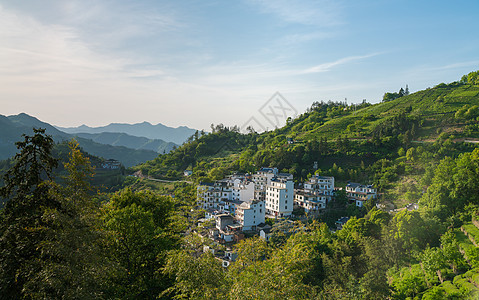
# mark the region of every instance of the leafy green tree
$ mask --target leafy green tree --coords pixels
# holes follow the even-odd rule
[[[169,197],[158,195],[152,192],[145,191],[135,192],[127,189],[113,195],[105,206],[103,215],[104,227],[108,234],[108,250],[110,254],[110,259],[115,263],[117,271],[112,279],[111,293],[118,297],[125,299],[135,299],[139,298],[146,299],[156,298],[160,292],[169,287],[169,282],[159,270],[164,266],[167,250],[174,249],[178,239],[171,229],[169,216],[173,209],[173,204]]]
[[[171,294],[173,299],[225,299],[228,286],[226,277],[221,263],[209,252],[198,254],[194,252],[186,250],[177,250],[169,253],[165,267],[164,272],[174,278],[175,278],[174,285],[170,288],[164,291],[160,296],[165,296]]]
[[[68,172],[64,179],[64,186],[51,183],[50,195],[60,203],[60,208],[46,208],[42,217],[49,225],[45,239],[39,247],[41,254],[38,261],[41,269],[25,287],[30,293],[33,298],[41,298],[96,299],[103,296],[104,292],[103,284],[110,271],[109,265],[101,249],[103,236],[98,229],[98,207],[92,199],[90,181],[93,174],[93,170],[88,159],[80,152],[77,141],[71,141],[69,145],[70,153],[68,162],[64,163],[64,168]]]
[[[410,255],[419,250],[425,247],[429,239],[427,237],[427,233],[425,232],[426,226],[425,222],[417,211],[408,212],[406,209],[397,213],[386,228],[387,232],[386,234],[396,243],[391,244],[391,247],[398,247],[400,251],[404,251],[404,253]]]
[[[16,299],[33,296],[25,290],[25,286],[32,282],[41,269],[41,244],[47,238],[48,230],[51,225],[42,218],[47,209],[55,209],[60,207],[59,201],[50,195],[51,186],[47,182],[51,177],[53,169],[57,166],[57,162],[51,155],[54,143],[51,137],[46,135],[44,129],[33,129],[35,135],[31,136],[24,135],[24,141],[16,143],[19,152],[14,159],[14,165],[4,176],[4,185],[0,190],[0,196],[8,199],[0,217],[0,296],[5,299]]]
[[[470,72],[467,76],[467,83],[473,85],[478,85],[479,83],[479,71],[474,71],[476,72]]]
[[[441,248],[443,255],[445,263],[449,264],[456,274],[459,270],[464,269],[467,265],[467,263],[459,250],[459,246],[454,234],[453,231],[449,231],[441,236]]]
[[[366,237],[360,241],[362,250],[360,255],[363,261],[365,261],[367,268],[360,280],[360,286],[362,299],[385,299],[389,296],[390,292],[389,286],[387,280],[386,273],[390,265],[384,255],[384,246],[382,240]]]
[[[407,267],[402,267],[399,271],[391,272],[390,277],[393,277],[392,284],[394,288],[393,299],[408,299],[405,297],[410,297],[409,299],[412,299],[420,293],[427,289],[427,284],[422,270],[419,264],[414,264],[411,268]]]
[[[257,239],[241,243],[238,248],[238,259],[232,266],[230,275],[232,282],[230,293],[230,299],[299,299],[314,298],[316,291],[313,284],[320,282],[324,277],[321,266],[318,260],[323,247],[316,248],[318,244],[323,246],[328,237],[324,233],[324,228],[313,227],[311,233],[299,232],[293,235],[280,247],[276,248],[272,251],[266,248],[264,241]]]
[[[383,97],[383,102],[388,102],[396,99],[400,97],[401,96],[397,93],[394,93],[386,92]]]
[[[416,152],[414,147],[412,147],[408,149],[406,153],[406,159],[409,161],[413,161],[415,160]]]
[[[428,247],[419,255],[423,268],[432,278],[436,273],[442,283],[443,280],[440,273],[440,269],[445,268],[445,259],[442,251],[438,248],[432,248]]]

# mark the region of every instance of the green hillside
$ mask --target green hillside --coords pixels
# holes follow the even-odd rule
[[[22,298],[135,299],[375,299],[416,300],[447,299],[479,299],[479,144],[467,141],[477,140],[478,113],[476,96],[467,97],[462,94],[477,87],[463,82],[444,85],[376,105],[346,106],[342,103],[315,103],[308,112],[289,122],[287,126],[270,132],[241,134],[237,127],[214,126],[211,134],[195,134],[182,147],[132,169],[154,177],[179,178],[184,168],[193,170],[192,180],[201,181],[220,179],[234,171],[251,172],[262,166],[275,166],[294,175],[297,182],[303,180],[313,172],[335,176],[335,186],[342,186],[349,180],[375,184],[380,191],[379,202],[367,201],[361,209],[348,202],[344,191],[336,191],[334,198],[318,216],[296,214],[289,220],[267,219],[271,227],[269,242],[250,232],[234,232],[236,243],[213,240],[210,234],[216,230],[214,220],[204,221],[205,211],[196,207],[196,185],[185,182],[163,182],[130,176],[117,182],[116,187],[131,186],[117,193],[103,193],[91,185],[92,165],[100,163],[100,158],[90,157],[86,161],[79,148],[56,144],[41,131],[19,144],[21,156],[0,168],[11,167],[0,186],[0,195],[7,200],[0,214],[0,298]],[[53,157],[68,158],[65,169],[54,170]],[[429,107],[436,94],[446,95],[439,108]],[[351,217],[339,230],[335,225],[335,220],[344,216]],[[106,171],[99,174],[112,183],[121,176],[109,176]],[[65,174],[53,183],[46,178]],[[403,204],[412,202],[418,204],[405,209]]]
[[[311,173],[318,172],[312,167],[316,161],[323,174],[335,175],[340,180],[359,180],[380,185],[380,178],[389,173],[389,181],[394,181],[404,174],[407,166],[406,151],[419,145],[433,156],[440,151],[449,151],[448,155],[455,157],[462,152],[471,150],[475,145],[461,143],[465,140],[479,140],[479,87],[463,79],[459,82],[443,84],[389,101],[372,105],[368,103],[347,105],[341,102],[315,102],[306,112],[291,120],[282,128],[260,134],[253,132],[246,134],[239,133],[237,128],[227,128],[221,124],[217,126],[212,134],[195,137],[174,151],[134,168],[154,177],[176,179],[181,177],[184,169],[194,169],[193,177],[199,180],[217,179],[233,171],[249,172],[264,166],[275,166],[294,175],[297,180],[303,180]],[[403,163],[394,161],[404,155]],[[443,153],[434,157],[436,161],[445,154]],[[383,159],[381,166],[376,164]],[[424,169],[415,171],[422,173]]]
[[[465,106],[469,108],[475,105],[479,105],[479,86],[455,82],[448,85],[440,84],[435,87],[398,98],[394,100],[373,105],[364,104],[347,106],[343,105],[332,105],[317,103],[313,104],[310,111],[300,116],[279,131],[284,134],[291,135],[300,140],[305,140],[324,137],[330,139],[335,139],[340,135],[355,138],[370,138],[377,126],[390,120],[403,112],[407,112],[408,117],[414,117],[421,120],[421,125],[416,135],[417,139],[434,138],[438,136],[437,131],[432,129],[445,129],[457,127],[463,127],[465,119],[455,119],[454,114]],[[473,119],[477,114],[468,118]]]

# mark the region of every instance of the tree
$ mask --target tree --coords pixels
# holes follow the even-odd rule
[[[383,97],[383,102],[388,102],[396,99],[400,97],[401,96],[397,93],[394,93],[386,92]]]
[[[117,297],[131,299],[135,298],[150,299],[156,298],[160,292],[169,287],[170,283],[162,273],[158,272],[164,265],[167,251],[176,248],[177,238],[171,229],[170,218],[173,208],[173,204],[169,197],[158,195],[152,192],[144,191],[136,192],[126,189],[111,196],[109,202],[103,207],[103,216],[104,228],[108,233],[108,251],[111,259],[116,265],[117,270],[112,280],[111,293]]]
[[[408,212],[406,209],[397,213],[386,228],[387,232],[386,234],[391,240],[387,238],[385,240],[386,244],[391,248],[400,248],[395,250],[403,251],[407,254],[411,254],[415,251],[422,249],[428,242],[427,232],[425,232],[426,224],[417,211]],[[401,258],[407,258],[406,256]]]
[[[15,143],[20,152],[15,155],[13,167],[4,176],[4,185],[0,190],[0,196],[7,199],[4,210],[0,214],[0,295],[5,299],[17,299],[30,296],[24,287],[33,281],[35,276],[41,269],[41,263],[39,259],[41,255],[41,243],[46,239],[48,230],[51,224],[44,220],[43,216],[46,210],[60,208],[60,202],[50,195],[51,186],[46,182],[52,178],[52,171],[57,165],[57,160],[53,158],[51,154],[54,143],[50,136],[45,135],[45,129],[37,129],[33,128],[34,136],[23,135],[24,141]]]
[[[391,285],[394,287],[395,291],[396,299],[408,299],[407,297],[411,297],[409,299],[413,299],[416,295],[427,289],[427,286],[424,275],[419,264],[414,264],[411,268],[405,267],[402,268],[396,272],[391,272],[390,277],[394,278]]]
[[[24,289],[31,297],[45,299],[58,297],[72,299],[96,299],[102,296],[104,291],[103,284],[110,271],[109,265],[101,250],[103,234],[98,230],[98,207],[92,199],[92,188],[89,182],[93,174],[93,170],[87,157],[83,156],[76,141],[71,141],[68,146],[70,150],[69,161],[63,164],[68,173],[64,178],[64,186],[50,182],[50,195],[60,203],[60,208],[46,208],[41,218],[49,225],[45,238],[38,247],[41,251],[38,263],[40,270],[36,274],[32,274],[32,280],[25,284]]]
[[[445,265],[445,259],[442,251],[438,248],[431,248],[427,247],[421,254],[420,257],[423,267],[427,274],[432,277],[437,274],[442,284],[443,280],[440,271]]]
[[[473,85],[478,85],[479,83],[479,71],[474,71],[476,72],[470,72],[467,76],[467,83]]]
[[[467,264],[463,256],[459,250],[459,246],[454,234],[453,231],[449,231],[441,236],[441,248],[445,262],[450,265],[455,273],[460,269],[464,268]]]
[[[161,296],[172,293],[174,299],[226,299],[226,290],[228,286],[226,283],[226,277],[221,264],[210,252],[203,253],[196,257],[192,254],[195,253],[187,250],[171,251],[168,256],[164,272],[174,278],[175,278],[174,285],[161,294]]]
[[[415,159],[415,152],[416,152],[414,147],[412,147],[408,149],[406,153],[406,159],[409,161],[414,161]]]

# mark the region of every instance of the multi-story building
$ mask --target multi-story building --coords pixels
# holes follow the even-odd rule
[[[229,180],[221,180],[211,184],[209,183],[201,183],[197,188],[197,202],[198,206],[204,209],[218,209],[220,204],[224,203],[226,201],[232,201],[232,190],[233,186]]]
[[[254,200],[250,202],[243,202],[237,206],[236,213],[236,218],[241,225],[243,230],[256,230],[256,226],[260,224],[265,222],[265,213],[264,202],[260,200]]]
[[[213,183],[202,183],[197,188],[197,203],[199,207],[211,212],[211,215],[225,212],[235,214],[238,207],[244,202],[249,205],[254,201],[262,201],[262,206],[261,210],[264,214],[265,211],[275,217],[290,216],[293,209],[294,191],[293,175],[279,172],[277,168],[263,168],[252,176],[248,174],[244,175],[238,174],[233,175],[226,179],[220,180]],[[269,207],[265,207],[267,197]]]
[[[295,196],[294,205],[304,208],[305,211],[309,213],[316,214],[321,210],[326,208],[327,203],[332,199],[334,192],[334,177],[321,176],[317,175],[313,175],[309,180],[304,183],[302,189],[295,189]]]
[[[332,196],[333,196],[334,190],[334,177],[325,176],[313,175],[309,180],[304,183],[304,190],[311,193],[316,194],[318,194],[326,196],[327,201],[330,201]]]
[[[327,200],[327,196],[323,195],[312,193],[308,191],[297,189],[299,190],[295,190],[294,201],[294,205],[304,208],[305,212],[312,214],[317,214],[321,210],[326,208]]]
[[[278,175],[278,169],[276,168],[261,168],[257,173],[252,176],[252,179],[254,183],[254,199],[261,200],[265,201],[266,188],[268,184],[269,184],[272,178]]]
[[[232,197],[232,199],[236,201],[249,202],[250,200],[254,198],[255,185],[253,181],[248,180],[245,178],[241,178],[243,179],[237,179],[233,180]]]
[[[278,174],[278,176],[272,178],[266,188],[265,194],[265,198],[266,214],[276,217],[283,217],[290,216],[293,210],[294,194],[294,185],[291,174]]]
[[[345,191],[346,189],[346,195],[350,201],[355,203],[357,207],[362,207],[364,204],[364,202],[372,199],[376,199],[377,197],[377,190],[371,185],[362,185],[358,183],[348,183],[346,186]]]

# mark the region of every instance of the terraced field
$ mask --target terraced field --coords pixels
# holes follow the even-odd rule
[[[473,222],[464,224],[461,228],[456,228],[454,232],[458,247],[467,264],[461,266],[459,271],[454,272],[451,265],[436,272],[430,270],[426,270],[422,263],[417,263],[408,267],[404,267],[399,270],[389,272],[390,284],[397,289],[393,299],[408,299],[404,293],[404,287],[400,286],[406,282],[408,286],[408,290],[414,292],[413,299],[479,299],[479,247],[475,246],[479,243],[479,229]],[[479,223],[475,222],[478,226]]]

